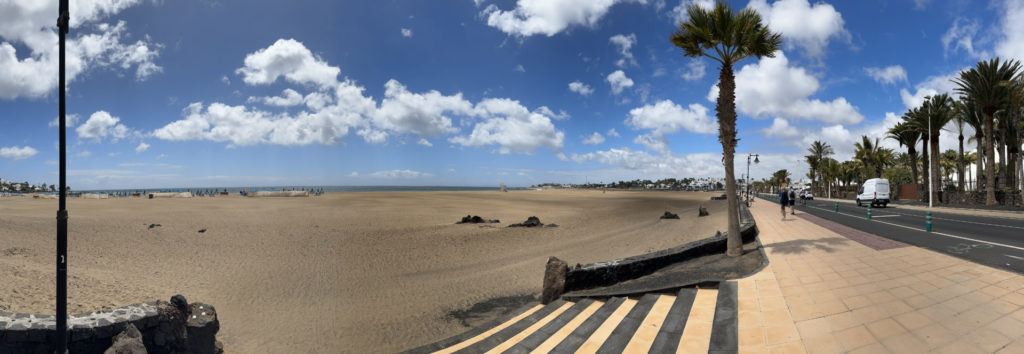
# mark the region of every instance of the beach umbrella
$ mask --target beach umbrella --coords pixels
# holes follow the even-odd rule
[[[59,0],[59,11],[57,23],[59,38],[59,183],[60,187],[59,208],[57,213],[56,292],[56,354],[67,353],[67,231],[68,213],[66,209],[66,133],[65,56],[65,37],[69,30],[69,11],[68,0]]]

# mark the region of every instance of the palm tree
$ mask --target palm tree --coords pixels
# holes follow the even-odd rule
[[[814,177],[815,173],[820,176],[822,175],[821,170],[822,165],[819,163],[824,159],[834,154],[833,148],[827,143],[815,140],[807,151],[811,153],[806,157],[808,162],[811,166],[811,182],[813,186],[815,183]],[[819,189],[818,193],[820,193]]]
[[[916,146],[917,142],[920,138],[921,134],[914,126],[907,122],[900,122],[888,131],[887,139],[888,138],[895,140],[902,146],[906,146],[908,151],[909,162],[908,164],[911,171],[912,183],[918,183],[917,154]]]
[[[939,163],[943,170],[943,175],[945,178],[944,183],[940,183],[940,186],[944,186],[952,183],[951,179],[951,175],[958,166],[957,161],[959,158],[959,154],[955,150],[949,149],[941,153],[941,157]]]
[[[861,169],[856,161],[845,161],[841,163],[841,171],[840,175],[846,192],[847,190],[848,192],[851,182],[855,180],[859,180],[860,176]]]
[[[1011,59],[1000,64],[999,57],[988,61],[979,61],[974,68],[960,72],[959,77],[952,79],[957,85],[956,91],[961,95],[975,102],[984,115],[984,123],[986,170],[986,205],[996,205],[995,187],[994,131],[994,114],[1002,102],[1006,100],[1009,95],[1009,87],[998,83],[1013,80],[1021,68],[1020,62]]]
[[[931,157],[929,164],[932,178],[937,176],[941,177],[940,170],[939,137],[942,129],[953,117],[952,99],[946,94],[939,94],[926,99],[919,111],[921,113],[926,116],[927,120],[915,120],[913,123],[918,125],[924,122],[924,126],[917,126],[922,131],[932,133],[928,138]],[[938,186],[933,186],[929,188],[929,197],[933,200],[937,200],[935,194],[941,187],[941,180]],[[929,181],[930,185],[934,181]]]
[[[965,191],[965,175],[964,142],[964,133],[965,125],[969,125],[967,122],[970,111],[973,107],[968,107],[967,101],[962,99],[954,101],[953,105],[954,111],[953,120],[958,133],[958,157],[956,162],[957,174],[957,191]]]
[[[878,138],[875,138],[874,144],[866,135],[862,137],[862,142],[855,143],[855,158],[863,164],[864,174],[866,176],[872,176],[870,178],[881,177],[881,169],[878,165]]]
[[[740,237],[739,226],[738,204],[734,171],[734,155],[736,143],[735,78],[732,66],[747,57],[774,57],[774,52],[778,50],[782,43],[781,34],[771,32],[762,22],[760,15],[754,9],[746,8],[735,14],[724,2],[718,2],[712,10],[708,11],[696,4],[690,5],[687,10],[688,20],[679,24],[679,28],[670,38],[671,42],[683,50],[685,56],[692,57],[706,56],[716,61],[721,65],[718,85],[719,93],[716,109],[719,126],[719,139],[723,148],[723,162],[725,170],[726,190],[729,214],[727,252],[728,256],[738,256],[742,254],[742,241]]]

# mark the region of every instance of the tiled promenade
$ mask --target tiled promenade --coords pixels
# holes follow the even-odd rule
[[[781,221],[778,205],[759,199],[751,208],[760,232],[759,236],[770,260],[769,266],[756,275],[738,280],[739,316],[739,352],[802,353],[861,353],[1024,353],[1024,276],[972,263],[920,248],[904,245],[852,230],[806,214],[787,215],[787,221]]]
[[[415,349],[413,353],[439,352],[448,353],[748,353],[1024,353],[1024,276],[980,265],[886,239],[803,213],[780,220],[778,205],[760,199],[750,208],[760,231],[759,236],[770,262],[768,266],[754,275],[709,287],[689,287],[670,292],[639,294],[635,296],[587,299],[577,302],[557,301],[550,304],[522,308],[517,312],[459,336]]]

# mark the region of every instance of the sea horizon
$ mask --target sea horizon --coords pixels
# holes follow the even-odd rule
[[[500,190],[500,186],[421,186],[381,185],[345,186],[286,185],[276,186],[240,186],[228,187],[224,186],[210,187],[177,187],[143,188],[104,189],[72,190],[77,193],[107,193],[111,194],[126,193],[175,192],[188,192],[211,191],[219,192],[226,191],[230,194],[236,194],[242,191],[277,190],[307,190],[322,191],[327,193],[342,192],[383,192],[406,191],[477,191]],[[507,190],[525,190],[529,187],[514,187],[508,186]]]

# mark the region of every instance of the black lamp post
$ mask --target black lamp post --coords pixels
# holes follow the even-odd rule
[[[750,191],[750,182],[749,184],[750,176],[749,169],[751,161],[752,156],[755,164],[759,163],[758,154],[748,154],[747,163],[746,186],[746,195],[747,203],[749,203]]]
[[[69,30],[69,11],[68,0],[59,0],[59,16],[57,20],[59,39],[59,184],[59,209],[57,213],[56,292],[56,354],[68,353],[67,342],[67,229],[68,213],[66,209],[66,131],[65,78],[65,37]]]

